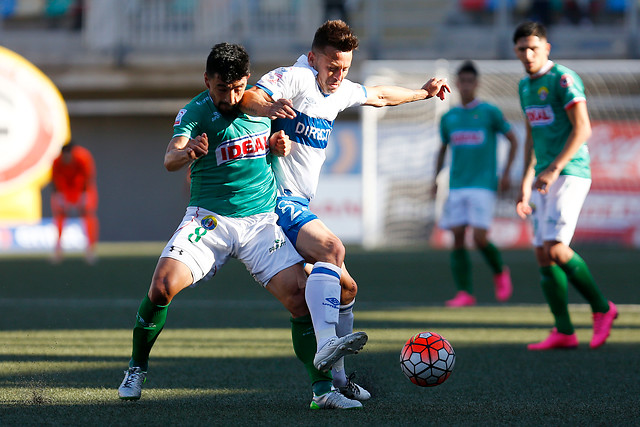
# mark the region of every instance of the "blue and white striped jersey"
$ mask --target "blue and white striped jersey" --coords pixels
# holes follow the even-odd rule
[[[293,66],[278,68],[266,74],[257,82],[257,86],[265,91],[275,100],[288,99],[292,101],[297,116],[293,119],[275,119],[272,125],[272,133],[283,129],[293,142],[291,152],[288,156],[275,158],[273,164],[279,196],[302,197],[311,201],[315,195],[321,168],[326,158],[325,149],[337,114],[347,108],[365,103],[367,98],[365,86],[344,79],[336,92],[328,95],[323,94],[316,80],[317,72],[309,65],[306,55],[301,55]]]

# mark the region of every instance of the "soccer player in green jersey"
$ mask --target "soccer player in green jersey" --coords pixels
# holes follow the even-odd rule
[[[474,306],[476,302],[473,292],[471,259],[465,245],[466,229],[471,228],[473,232],[473,241],[493,272],[496,300],[504,302],[512,296],[512,286],[509,269],[503,263],[500,251],[486,236],[492,219],[497,190],[506,191],[510,185],[510,172],[517,148],[517,138],[498,107],[475,98],[479,82],[478,72],[472,61],[466,61],[458,69],[456,82],[461,98],[461,105],[453,108],[442,116],[440,123],[441,146],[436,163],[436,177],[443,168],[447,148],[451,151],[449,193],[439,225],[453,233],[454,247],[451,253],[451,268],[457,292],[454,298],[445,302],[448,307]],[[507,160],[500,180],[498,180],[497,133],[505,134],[510,144]],[[437,193],[437,184],[434,178],[433,195]]]
[[[605,343],[618,312],[615,304],[604,297],[594,280],[585,261],[569,247],[579,215],[591,184],[587,139],[592,135],[583,82],[575,72],[549,60],[550,48],[544,26],[536,22],[524,22],[516,28],[513,38],[516,55],[523,65],[527,74],[519,83],[520,103],[526,119],[525,166],[521,187],[521,194],[516,206],[517,213],[522,218],[532,215],[535,253],[540,268],[542,289],[555,320],[555,326],[548,337],[541,342],[528,345],[528,350],[546,350],[556,348],[576,348],[578,342],[568,310],[567,286],[569,281],[589,303],[593,314],[593,336],[589,346],[596,349]]]
[[[305,301],[304,288],[306,280],[301,257],[277,224],[275,179],[270,164],[270,151],[283,156],[291,146],[284,132],[271,133],[270,119],[249,116],[239,111],[238,104],[244,93],[249,75],[249,56],[241,46],[222,43],[214,46],[207,59],[204,81],[207,88],[179,111],[174,124],[174,134],[168,145],[164,160],[166,170],[175,171],[190,164],[191,180],[191,197],[184,218],[162,252],[154,273],[148,293],[139,306],[133,331],[133,349],[128,369],[118,391],[120,399],[135,400],[141,398],[141,389],[146,377],[150,351],[164,326],[169,304],[181,290],[211,278],[232,256],[242,261],[254,278],[280,301],[291,314],[292,339],[295,353],[305,366],[313,384],[314,397],[311,405],[313,409],[346,408],[360,408],[362,403],[347,398],[331,386],[331,375],[318,371],[313,365],[316,345],[311,318]]]

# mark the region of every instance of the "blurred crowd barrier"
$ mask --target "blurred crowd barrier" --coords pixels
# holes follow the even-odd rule
[[[548,25],[559,56],[574,58],[640,58],[638,38],[638,0],[460,0],[443,2],[438,0],[160,0],[0,0],[2,42],[11,48],[11,36],[13,31],[66,29],[78,33],[83,51],[70,53],[77,56],[91,51],[109,55],[121,64],[135,60],[136,56],[174,49],[182,52],[199,51],[221,40],[246,45],[254,60],[280,62],[307,48],[316,28],[327,18],[342,18],[352,26],[361,40],[360,59],[431,59],[442,57],[453,59],[473,56],[478,59],[512,59],[510,36],[514,26],[524,19],[539,20]]]

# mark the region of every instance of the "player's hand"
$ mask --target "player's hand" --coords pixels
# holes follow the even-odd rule
[[[279,118],[292,119],[296,117],[291,100],[287,99],[281,99],[271,103],[270,108],[269,106],[267,117],[272,120]]]
[[[530,195],[531,191],[529,187],[526,187],[521,190],[520,196],[516,204],[516,212],[521,219],[526,219],[527,216],[532,214],[533,210],[529,202],[530,200]]]
[[[199,135],[194,138],[190,139],[185,147],[185,150],[192,161],[208,154],[208,138],[205,132],[201,135]]]
[[[553,167],[551,164],[550,166],[539,174],[536,178],[534,184],[534,188],[541,194],[547,194],[549,188],[558,178],[561,169]]]
[[[521,219],[526,219],[527,216],[532,214],[532,209],[528,202],[526,203],[522,201],[518,201],[516,205],[516,211],[518,215]]]
[[[269,140],[269,146],[271,153],[277,156],[282,157],[286,156],[290,153],[291,149],[291,141],[284,131],[282,130],[272,134]]]
[[[436,96],[442,100],[445,100],[446,93],[450,93],[451,90],[446,81],[446,79],[440,79],[435,77],[430,79],[423,85],[422,90],[424,90],[428,93],[427,99]]]

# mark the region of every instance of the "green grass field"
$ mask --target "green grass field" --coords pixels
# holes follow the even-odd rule
[[[366,330],[371,338],[362,353],[347,360],[347,371],[357,370],[357,380],[374,394],[361,411],[309,411],[311,392],[304,369],[292,353],[288,313],[248,275],[241,264],[233,260],[211,281],[182,293],[173,301],[165,329],[153,349],[148,379],[139,402],[121,402],[116,394],[131,351],[131,332],[138,303],[146,292],[161,246],[102,245],[98,265],[88,266],[75,256],[54,267],[43,257],[0,257],[0,425],[330,425],[502,425],[640,425],[640,292],[636,272],[640,251],[609,248],[579,248],[607,297],[619,304],[620,315],[607,345],[595,351],[587,348],[591,333],[590,312],[579,295],[570,291],[571,310],[581,344],[577,350],[531,353],[524,344],[544,338],[553,324],[538,285],[538,275],[532,251],[506,251],[503,256],[511,268],[516,289],[509,304],[495,304],[488,267],[473,253],[478,307],[446,310],[442,303],[453,294],[446,251],[420,250],[369,252],[348,248],[347,264],[361,286],[356,306],[356,330]],[[444,385],[432,388],[415,387],[401,373],[398,362],[401,346],[414,333],[427,330],[438,332],[449,340],[458,354],[454,372]]]

